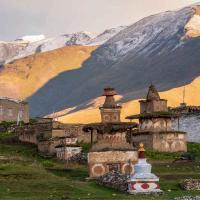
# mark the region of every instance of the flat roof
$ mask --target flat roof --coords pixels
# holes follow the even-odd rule
[[[27,102],[22,100],[10,98],[8,97],[0,97],[0,100],[6,100],[11,101],[17,103],[27,103]]]
[[[161,111],[163,112],[159,112],[143,113],[135,115],[127,116],[126,119],[143,119],[156,118],[160,117],[161,118],[167,118],[178,117],[178,115],[171,112]]]

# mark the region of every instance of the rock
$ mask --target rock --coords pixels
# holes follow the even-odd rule
[[[82,152],[73,156],[68,160],[71,162],[75,162],[81,164],[87,164],[88,160],[87,159],[87,153]]]
[[[104,186],[112,188],[117,190],[126,192],[128,189],[128,183],[127,185],[128,176],[126,175],[121,174],[120,172],[119,172],[114,171],[110,172],[102,176],[97,179],[97,183]]]
[[[200,179],[186,179],[181,183],[181,187],[185,190],[200,190]]]

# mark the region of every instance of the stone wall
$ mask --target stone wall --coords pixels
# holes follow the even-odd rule
[[[38,140],[41,138],[47,138],[51,137],[52,128],[52,124],[50,123],[36,123],[32,124],[28,123],[29,124],[23,124],[25,125],[15,127],[15,131],[19,137],[19,139],[20,141],[29,143],[38,144]]]
[[[97,143],[95,143],[92,147],[91,151],[98,151],[107,149],[118,149],[116,150],[125,149],[133,149],[131,145],[127,142],[126,134],[124,131],[123,133],[117,132],[119,133],[111,134],[107,133],[99,134],[97,136]]]
[[[162,99],[160,100],[154,100],[150,101],[142,100],[140,102],[140,113],[144,113],[145,112],[149,113],[153,112],[168,111],[167,104],[167,100]]]
[[[63,124],[59,122],[49,122],[41,121],[39,124],[38,122],[31,124],[27,124],[20,126],[16,127],[16,132],[19,136],[20,141],[38,144],[38,140],[47,140],[51,138],[60,137],[76,137],[78,140],[78,142],[90,143],[91,141],[90,134],[87,134],[82,131],[83,125],[75,124]],[[96,141],[97,135],[94,131],[93,136],[94,141]]]
[[[162,152],[183,152],[187,151],[187,135],[183,132],[173,131],[170,131],[166,132],[141,132],[132,135],[132,142],[135,147],[137,147],[141,142],[144,143],[144,144],[147,149],[151,149],[156,150]]]
[[[47,155],[52,156],[56,155],[56,146],[60,145],[61,144],[61,140],[58,139],[60,138],[56,138],[54,139],[39,141],[37,147],[38,145],[38,151],[43,154]]]
[[[69,159],[77,154],[79,154],[82,150],[82,148],[80,147],[56,147],[56,157],[60,159],[61,160],[69,160]]]
[[[144,145],[146,149],[152,149],[153,147],[153,134],[148,132],[146,134],[146,132],[144,133],[132,134],[132,139],[131,137],[132,143],[134,148],[138,148],[140,143],[142,142]]]
[[[79,142],[90,143],[91,141],[91,135],[86,133],[82,131],[83,125],[79,124],[64,124],[56,121],[52,121],[52,119],[45,119],[39,118],[33,123],[29,123],[25,124],[22,126],[17,126],[14,131],[18,134],[19,138],[19,140],[23,142],[32,143],[38,145],[38,149],[41,153],[51,155],[55,155],[56,151],[55,146],[63,144],[63,140],[69,140],[69,138],[76,138],[78,143]],[[96,132],[95,131],[93,134],[93,140],[95,143],[97,136]],[[67,141],[66,142],[67,145]]]
[[[171,125],[172,127],[171,119],[165,118],[153,118],[149,119],[140,119],[139,128],[140,131],[168,131],[172,130]]]
[[[29,110],[28,103],[25,102],[21,102],[16,100],[6,99],[7,98],[3,99],[0,98],[0,122],[5,121],[17,121],[18,117],[19,114],[20,116],[20,120],[25,122],[25,123],[29,122]]]
[[[138,157],[138,155],[137,151],[106,151],[104,152],[91,152],[88,154],[88,158],[89,172],[91,178],[93,178],[101,176],[109,172],[110,171],[118,171],[124,174],[133,174],[134,172],[134,165],[137,161]]]
[[[175,132],[162,133],[153,134],[153,149],[158,150],[164,152],[183,152],[187,151],[187,144],[186,139],[187,135],[183,132],[179,132],[173,131]]]

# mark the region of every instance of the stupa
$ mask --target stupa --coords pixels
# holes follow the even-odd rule
[[[90,177],[93,178],[101,176],[111,171],[118,171],[124,174],[133,174],[133,166],[137,160],[137,151],[135,151],[133,147],[127,140],[127,133],[133,129],[137,127],[137,123],[133,122],[121,122],[120,119],[121,108],[115,101],[114,96],[117,94],[114,88],[105,88],[103,96],[105,96],[105,100],[104,105],[100,107],[101,119],[101,123],[95,123],[89,124],[84,126],[83,130],[86,132],[91,134],[92,146],[88,155],[88,159],[89,171]],[[93,143],[93,134],[94,130],[97,134],[97,139],[96,143]]]
[[[181,131],[172,129],[172,118],[178,118],[177,114],[168,111],[167,103],[167,99],[161,99],[157,90],[155,86],[151,85],[149,88],[146,100],[140,100],[140,114],[136,115],[128,116],[127,119],[139,119],[139,129],[132,131],[131,138],[133,145],[137,147],[139,143],[143,142],[146,148],[164,152],[177,152],[181,151],[182,152],[187,151],[186,133]]]
[[[145,157],[145,152],[144,145],[141,143],[140,142],[138,153],[138,162],[134,167],[134,173],[130,178],[130,180],[128,180],[128,193],[133,194],[139,194],[158,193],[162,193],[162,190],[160,189],[159,178],[151,172],[152,167],[151,164],[147,163],[147,159]]]

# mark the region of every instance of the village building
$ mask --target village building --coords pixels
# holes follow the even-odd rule
[[[63,140],[61,140],[59,145],[57,146],[55,146],[56,152],[56,157],[61,160],[68,160],[72,157],[80,153],[81,153],[82,149],[83,148],[77,145],[78,139],[75,137],[64,137]]]
[[[137,123],[131,122],[121,122],[120,117],[121,110],[121,106],[116,103],[114,97],[117,94],[113,88],[105,88],[103,96],[105,96],[105,101],[102,107],[100,107],[101,119],[101,123],[94,123],[84,126],[83,130],[90,134],[92,146],[88,154],[88,158],[89,172],[90,178],[95,178],[103,175],[110,171],[118,171],[124,174],[133,174],[133,166],[137,160],[137,151],[134,151],[133,146],[127,142],[127,132],[137,127]],[[97,135],[97,139],[96,143],[93,143],[93,132],[96,131]]]
[[[134,146],[138,146],[140,142],[143,142],[146,148],[166,152],[172,152],[187,151],[186,137],[186,133],[181,131],[172,129],[172,118],[179,117],[173,113],[168,111],[167,100],[161,99],[157,90],[154,85],[150,85],[146,100],[140,100],[140,114],[136,115],[129,116],[126,118],[131,120],[135,119],[139,119],[139,129],[132,132],[131,136],[131,140]]]
[[[186,104],[181,103],[180,106],[172,108],[171,106],[169,109],[170,111],[177,114],[182,115],[195,115],[195,114],[199,115],[200,113],[200,106],[194,106],[188,105],[185,103]]]
[[[9,122],[13,122],[22,121],[26,123],[29,122],[29,107],[27,102],[14,99],[0,97],[0,122],[4,121]]]
[[[79,142],[90,143],[90,137],[88,137],[84,133],[82,129],[83,129],[83,125],[81,124],[66,124],[56,121],[55,121],[51,118],[36,118],[35,120],[30,122],[31,123],[24,124],[15,128],[15,130],[18,135],[21,142],[36,144],[40,153],[48,155],[56,155],[56,146],[62,145],[64,140],[64,144],[73,143],[73,141]],[[95,133],[94,132],[94,142],[96,139]]]

